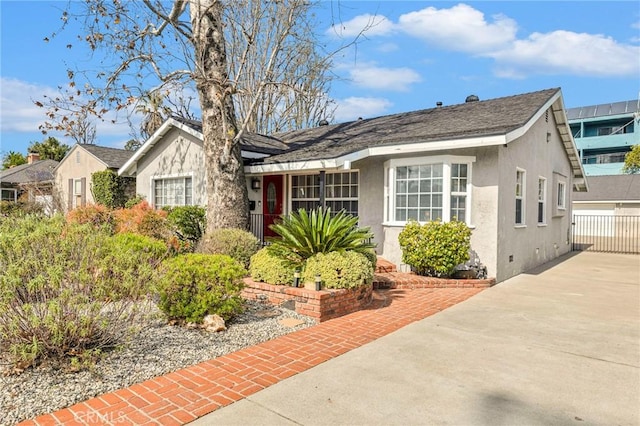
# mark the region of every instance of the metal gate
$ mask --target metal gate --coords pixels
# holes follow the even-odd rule
[[[572,250],[577,251],[593,251],[619,253],[640,254],[640,216],[622,215],[574,215],[572,223]]]

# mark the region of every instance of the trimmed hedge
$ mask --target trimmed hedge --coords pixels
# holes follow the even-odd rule
[[[244,284],[242,280],[246,273],[245,269],[228,255],[212,255],[191,253],[174,257],[164,261],[160,269],[160,277],[158,281],[158,286],[160,298],[159,307],[170,319],[189,322],[201,322],[206,315],[217,314],[226,320],[242,311],[242,299],[240,294]]]
[[[343,252],[318,253],[307,260],[304,271],[302,275],[303,282],[314,282],[316,275],[320,275],[323,285],[327,288],[334,289],[347,288],[355,288],[365,284],[371,284],[373,280],[373,270],[370,262],[365,255],[352,251],[345,251]]]
[[[249,267],[251,257],[257,252],[260,247],[260,241],[251,233],[247,231],[239,229],[215,229],[207,232],[201,240],[196,251],[200,253],[209,254],[227,254],[247,268]]]
[[[457,265],[465,263],[469,258],[471,231],[464,222],[454,221],[443,223],[439,221],[428,222],[421,226],[417,221],[409,221],[399,236],[399,242],[403,253],[402,258],[404,263],[410,265],[418,275],[445,277],[451,276],[454,272]]]
[[[267,248],[263,248],[251,257],[249,272],[251,278],[255,281],[264,282],[277,285],[292,285],[295,269],[294,267],[286,263],[280,258],[272,254]]]

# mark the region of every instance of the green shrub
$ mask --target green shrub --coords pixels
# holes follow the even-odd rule
[[[374,237],[368,228],[357,228],[358,218],[347,214],[343,210],[333,216],[330,209],[319,208],[307,213],[306,209],[301,209],[286,216],[270,227],[279,237],[270,239],[271,246],[267,246],[273,254],[294,264],[301,264],[307,259],[318,253],[329,253],[335,251],[346,251],[369,252],[376,246],[368,242]]]
[[[331,252],[326,254],[318,253],[307,260],[303,274],[302,273],[303,282],[315,282],[315,275],[320,275],[322,282],[326,288],[354,288],[366,284],[371,284],[373,279],[373,271],[371,267],[371,263],[365,255],[352,251],[347,251],[343,252]]]
[[[128,209],[133,207],[139,204],[144,201],[145,201],[145,197],[140,194],[138,194],[134,197],[129,199],[125,202],[124,207]]]
[[[176,229],[176,233],[181,240],[186,240],[195,244],[201,239],[204,234],[206,226],[205,208],[198,206],[179,206],[168,209],[167,219]]]
[[[131,184],[131,178],[119,176],[115,171],[109,169],[100,171],[92,173],[91,178],[91,190],[96,203],[104,205],[110,208],[124,207],[126,200],[126,192],[127,186]]]
[[[101,296],[95,284],[99,272],[96,267],[102,260],[103,248],[110,237],[108,233],[88,225],[66,224],[64,217],[57,216],[52,219],[29,217],[0,224],[0,319],[0,347],[7,349],[14,362],[24,365],[37,364],[40,360],[52,357],[57,358],[80,357],[120,344],[130,336],[144,305],[131,298],[114,301]],[[117,292],[122,284],[120,277],[104,278],[101,286],[112,287]]]
[[[160,270],[160,277],[158,284],[160,299],[159,307],[166,313],[169,318],[191,322],[201,322],[207,314],[218,314],[226,320],[235,314],[241,312],[242,304],[240,293],[243,287],[242,279],[246,272],[240,264],[227,255],[185,254],[164,261]]]
[[[251,257],[249,272],[251,278],[255,281],[259,281],[277,285],[292,285],[295,271],[295,267],[289,265],[279,258],[275,256],[264,247]]]
[[[467,261],[469,256],[471,231],[464,222],[454,221],[443,223],[439,221],[426,222],[422,227],[418,222],[410,221],[399,235],[399,242],[403,253],[402,258],[404,263],[410,265],[417,274],[430,276],[447,277],[453,274],[456,266]]]
[[[248,268],[251,257],[257,252],[260,247],[260,241],[250,232],[238,229],[216,229],[207,232],[201,240],[197,250],[199,253],[210,254],[224,254],[230,256],[246,268]]]
[[[163,259],[168,256],[168,245],[162,241],[142,235],[130,233],[121,233],[106,239],[101,249],[101,258],[97,265],[95,276],[95,287],[94,291],[97,296],[119,301],[123,298],[138,297],[150,294],[152,290],[152,284],[155,277],[155,271]],[[113,286],[112,282],[118,282],[118,286]]]
[[[43,205],[32,201],[19,201],[15,202],[11,201],[0,201],[0,216],[14,216],[37,215],[44,215],[44,210]]]

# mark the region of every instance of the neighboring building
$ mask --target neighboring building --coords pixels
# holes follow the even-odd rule
[[[59,162],[52,160],[39,160],[39,155],[34,153],[29,153],[27,157],[27,163],[4,170],[0,171],[0,189],[1,201],[7,201],[16,202],[20,199],[36,202],[43,205],[47,213],[51,213],[54,209],[53,200],[53,190],[54,176],[53,171]]]
[[[584,250],[607,251],[625,253],[640,253],[640,174],[626,174],[624,175],[592,176],[588,178],[589,184],[589,192],[575,194],[573,202],[574,248]]]
[[[640,216],[640,174],[625,174],[623,175],[593,176],[588,178],[589,186],[589,191],[584,193],[575,193],[573,200],[573,213],[576,215],[604,215],[608,216],[617,215],[636,215]]]
[[[613,175],[622,173],[625,154],[630,151],[632,146],[640,144],[639,100],[621,102],[566,109],[567,117],[587,176]]]
[[[491,274],[500,282],[570,251],[571,191],[586,191],[584,173],[568,124],[560,89],[550,89],[537,92],[483,101],[471,95],[465,103],[279,134],[272,137],[249,135],[243,146],[252,217],[264,219],[253,222],[253,232],[261,236],[268,233],[269,219],[294,210],[322,205],[359,215],[360,226],[370,226],[375,235],[378,254],[397,264],[402,263],[398,235],[409,219],[424,221],[439,219],[446,221],[456,218],[465,222],[473,229],[471,245]],[[193,126],[171,119],[156,132],[118,173],[127,175],[137,173],[137,190],[156,206],[165,205],[167,197],[183,204],[204,204],[204,163],[202,151],[202,133]]]
[[[90,144],[75,144],[55,169],[55,181],[66,211],[95,202],[90,188],[91,176],[94,172],[110,169],[116,171],[133,155],[133,151],[106,147]]]

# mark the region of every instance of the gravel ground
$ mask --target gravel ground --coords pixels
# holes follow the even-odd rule
[[[229,322],[226,331],[214,333],[168,325],[161,319],[149,320],[139,336],[124,349],[107,354],[92,369],[73,373],[47,366],[29,369],[18,375],[0,376],[0,426],[6,426],[69,406],[102,394],[120,389],[186,367],[314,325],[315,320],[289,310],[255,302],[247,302],[245,312]],[[279,324],[279,320],[289,317],[300,319],[304,323],[293,328]]]

